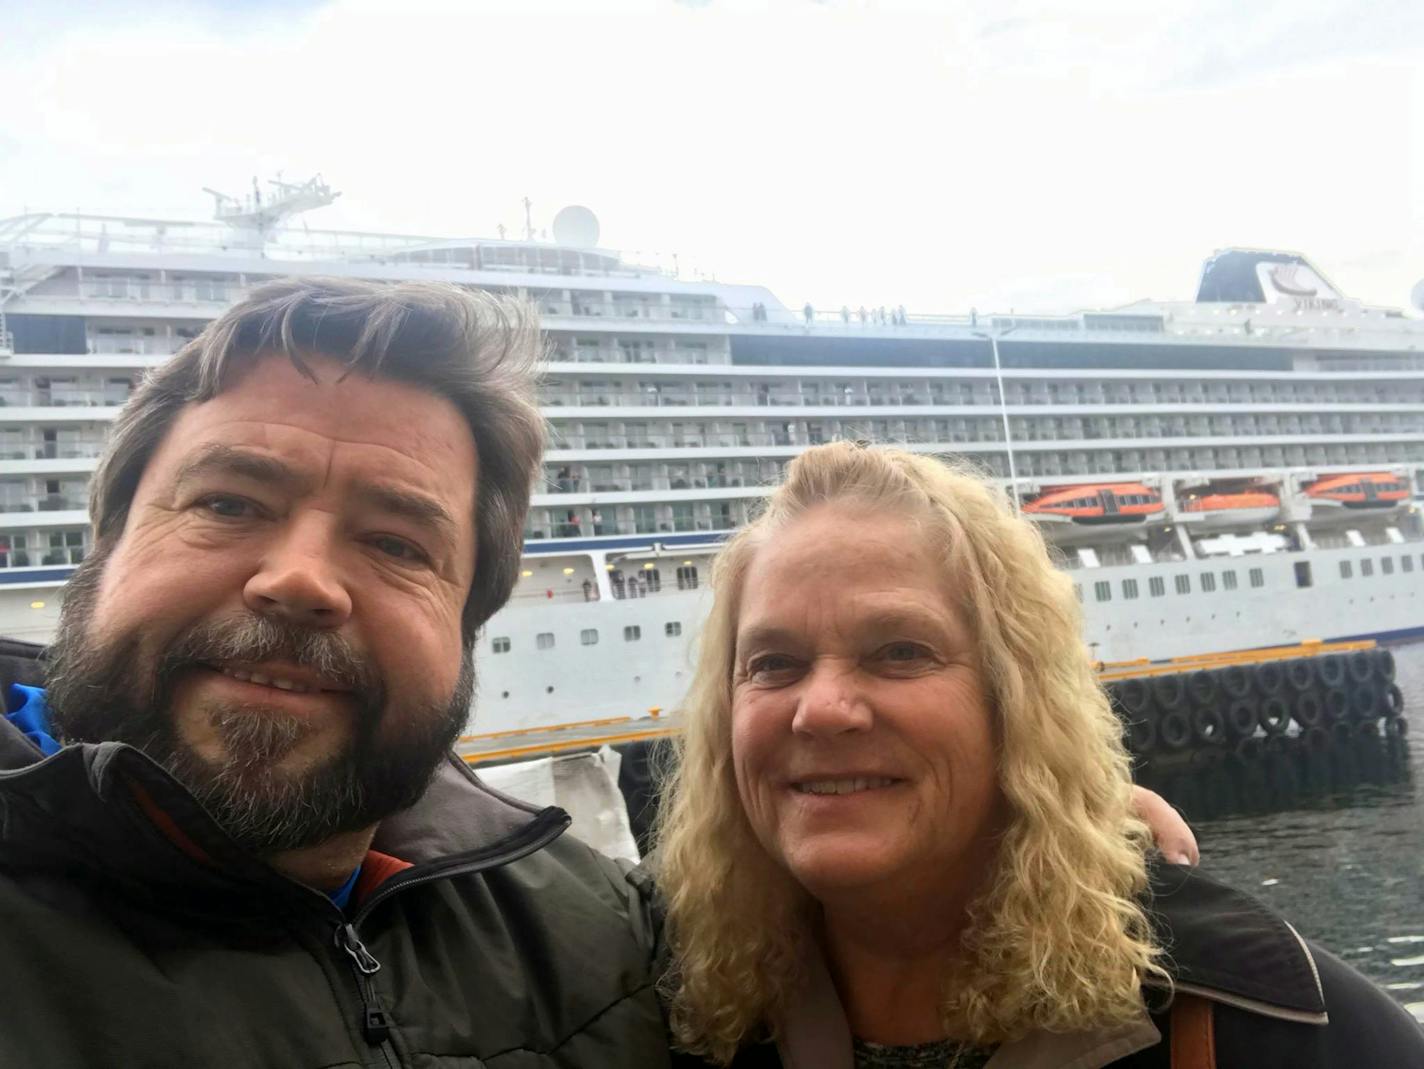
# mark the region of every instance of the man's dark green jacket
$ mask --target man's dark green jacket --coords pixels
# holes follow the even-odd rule
[[[569,818],[559,809],[537,810],[491,792],[452,757],[416,808],[383,824],[375,849],[414,864],[390,878],[344,915],[326,896],[289,880],[237,848],[185,790],[139,751],[119,744],[71,746],[45,760],[19,730],[0,721],[0,1067],[335,1069],[339,1067],[658,1067],[668,1064],[667,1036],[653,987],[654,941],[640,890],[625,871],[564,832]]]

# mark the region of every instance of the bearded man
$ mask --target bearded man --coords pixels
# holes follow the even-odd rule
[[[562,833],[569,818],[492,794],[449,752],[471,707],[475,634],[509,596],[518,570],[522,526],[544,436],[534,394],[539,335],[521,306],[449,287],[305,279],[259,287],[150,377],[120,415],[91,489],[96,548],[69,584],[44,690],[18,691],[0,725],[0,954],[7,980],[0,1004],[0,1064],[50,1067],[655,1066],[667,1063],[666,1034],[653,990],[653,940],[638,887],[623,870]]]

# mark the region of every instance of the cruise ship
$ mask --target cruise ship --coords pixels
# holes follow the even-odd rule
[[[540,308],[551,357],[541,399],[553,434],[528,519],[522,575],[510,603],[479,638],[478,730],[491,732],[675,710],[691,674],[691,647],[707,607],[706,580],[718,543],[748,518],[802,447],[839,438],[881,442],[977,464],[1044,532],[1083,600],[1086,641],[1102,661],[1154,659],[1307,640],[1424,634],[1424,530],[1415,501],[1424,462],[1424,321],[1348,298],[1300,254],[1226,249],[1207,260],[1195,298],[1063,315],[919,315],[893,309],[787,307],[765,288],[684,276],[676,264],[601,249],[597,222],[585,208],[564,209],[554,220],[553,238],[451,238],[322,230],[291,224],[294,215],[330,203],[336,192],[316,180],[273,184],[242,200],[217,194],[216,219],[199,222],[38,213],[0,220],[0,633],[44,642],[52,635],[66,580],[91,546],[85,490],[110,423],[138,380],[253,286],[282,275],[319,274],[390,280],[436,280],[527,298]]]

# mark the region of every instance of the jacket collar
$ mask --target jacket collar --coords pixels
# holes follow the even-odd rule
[[[293,883],[238,847],[189,792],[146,755],[129,746],[114,742],[72,745],[45,759],[14,725],[0,718],[0,854],[9,864],[99,870],[108,878],[183,892],[202,886],[213,893],[257,884],[302,890],[323,904],[326,898]],[[493,868],[546,845],[569,825],[569,816],[555,806],[542,809],[503,795],[485,786],[453,753],[441,765],[418,804],[382,823],[372,847],[416,865],[402,875],[404,883],[436,868],[442,876],[471,868]],[[210,863],[204,865],[157,828],[137,800],[135,787],[148,796]]]
[[[1156,863],[1149,868],[1150,888],[1146,902],[1156,935],[1163,946],[1176,989],[1257,1014],[1305,1024],[1320,1025],[1328,1022],[1316,967],[1308,947],[1291,926],[1255,900],[1186,867]],[[807,940],[801,983],[779,1025],[778,1053],[785,1069],[852,1069],[851,1032],[824,958],[815,940]],[[999,1047],[985,1069],[1097,1069],[1161,1042],[1161,1034],[1144,1008],[1140,1018],[1122,1025],[1064,1033],[1034,1032]]]

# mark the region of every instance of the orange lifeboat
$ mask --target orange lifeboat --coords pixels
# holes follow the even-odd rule
[[[1066,520],[1087,525],[1143,522],[1148,517],[1165,511],[1160,494],[1141,483],[1110,483],[1106,484],[1089,484],[1051,489],[1023,506],[1023,514],[1050,519]]]
[[[1184,519],[1193,519],[1202,527],[1237,527],[1262,525],[1277,517],[1280,511],[1280,499],[1275,493],[1260,488],[1226,489],[1214,489],[1209,486],[1199,491],[1187,492],[1179,497],[1180,511]]]
[[[1408,482],[1392,473],[1354,473],[1322,477],[1306,486],[1304,492],[1314,503],[1337,505],[1352,509],[1382,509],[1394,507],[1410,499],[1410,488]]]

